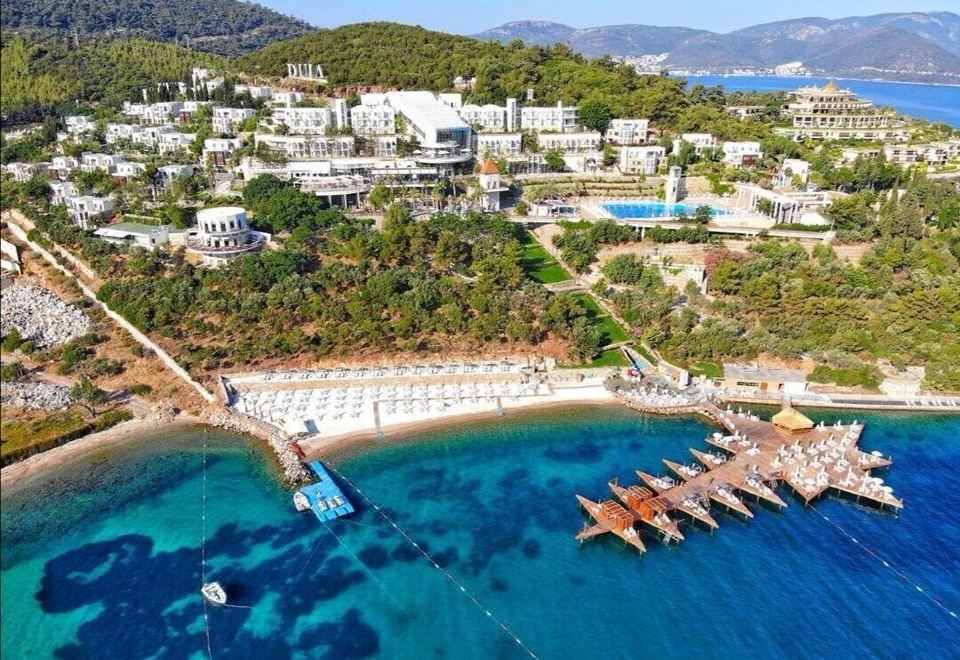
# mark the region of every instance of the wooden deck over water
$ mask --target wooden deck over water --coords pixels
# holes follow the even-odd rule
[[[723,410],[708,402],[698,402],[687,406],[672,406],[667,414],[696,412],[705,415],[725,429],[726,433],[715,433],[705,441],[715,449],[711,451],[689,449],[698,464],[683,464],[664,459],[664,464],[675,476],[657,476],[638,470],[637,475],[646,487],[634,486],[624,487],[613,481],[608,486],[627,507],[619,507],[635,521],[642,521],[668,539],[682,539],[679,529],[667,513],[677,511],[712,529],[719,526],[710,511],[711,502],[732,513],[749,518],[754,516],[741,498],[744,494],[769,504],[785,507],[786,503],[773,489],[786,483],[806,504],[831,489],[883,507],[902,508],[903,504],[881,480],[871,475],[869,470],[890,466],[892,461],[876,452],[866,453],[857,447],[863,426],[859,424],[820,426],[790,431],[746,413]],[[581,540],[612,530],[623,538],[623,528],[612,529],[612,509],[599,518],[584,502],[596,507],[600,505],[578,495],[581,502],[598,524],[577,536]],[[659,516],[653,525],[651,511],[656,511]],[[619,521],[626,520],[619,512]]]

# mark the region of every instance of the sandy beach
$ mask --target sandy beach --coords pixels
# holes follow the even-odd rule
[[[149,417],[138,418],[122,422],[106,430],[88,435],[35,455],[3,468],[0,472],[0,488],[6,488],[21,480],[29,478],[64,464],[77,457],[116,444],[134,436],[180,425],[190,425],[203,423],[202,419],[186,413],[182,413],[170,422],[161,422]]]
[[[571,407],[581,405],[620,405],[611,392],[599,383],[589,381],[583,384],[573,384],[553,388],[552,393],[502,401],[503,415],[508,417],[519,412]],[[484,404],[460,405],[454,410],[436,413],[422,419],[387,422],[382,425],[384,439],[388,441],[403,438],[426,431],[501,416],[501,412],[497,408]],[[379,438],[373,428],[327,436],[321,435],[312,437],[299,443],[308,458],[323,458],[342,453],[358,445],[363,445]]]

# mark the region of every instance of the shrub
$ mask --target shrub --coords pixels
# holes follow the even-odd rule
[[[141,396],[145,395],[151,392],[153,389],[149,384],[143,383],[137,383],[130,388],[130,393],[134,395]]]

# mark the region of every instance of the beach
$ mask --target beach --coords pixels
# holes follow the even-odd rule
[[[204,422],[201,418],[187,413],[181,413],[171,421],[161,422],[151,417],[142,417],[122,422],[103,431],[91,434],[26,458],[3,468],[0,472],[0,487],[7,488],[20,481],[25,480],[66,464],[78,457],[134,439],[143,434],[163,429],[171,429],[181,426],[186,427]]]

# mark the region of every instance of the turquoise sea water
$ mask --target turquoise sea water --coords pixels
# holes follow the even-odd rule
[[[572,495],[603,496],[610,476],[632,483],[633,468],[657,472],[662,458],[684,459],[714,429],[697,419],[654,419],[616,408],[582,409],[510,417],[447,429],[336,459],[334,465],[384,509],[541,658],[679,657],[957,657],[960,623],[786,492],[790,506],[782,512],[755,505],[751,522],[719,514],[719,531],[685,530],[687,539],[676,548],[650,541],[642,558],[613,541],[599,540],[581,546],[572,538],[585,521]],[[203,432],[190,428],[168,431],[78,460],[71,466],[4,490],[2,505],[2,654],[4,658],[202,658],[207,649],[199,587]],[[209,433],[208,513],[210,577],[223,582],[233,602],[253,609],[210,609],[210,641],[215,658],[527,658],[515,642],[348,487],[359,513],[323,528],[310,514],[295,515],[288,490],[278,485],[258,445],[228,433]],[[884,476],[907,505],[899,516],[828,497],[815,506],[953,610],[960,611],[960,416],[848,415],[868,420],[861,446],[894,455],[894,465]]]
[[[960,87],[955,86],[900,83],[876,81],[836,79],[839,86],[849,89],[881,106],[890,106],[903,113],[937,122],[944,122],[960,129]],[[829,79],[812,77],[745,76],[684,76],[691,84],[722,85],[726,91],[792,91],[802,86],[823,85]]]
[[[674,217],[683,214],[693,217],[696,212],[698,205],[694,204],[677,204],[669,205],[662,202],[644,201],[634,202],[611,202],[602,204],[602,207],[616,218],[621,219],[654,218]],[[715,207],[710,207],[712,216],[728,215],[731,211]]]

